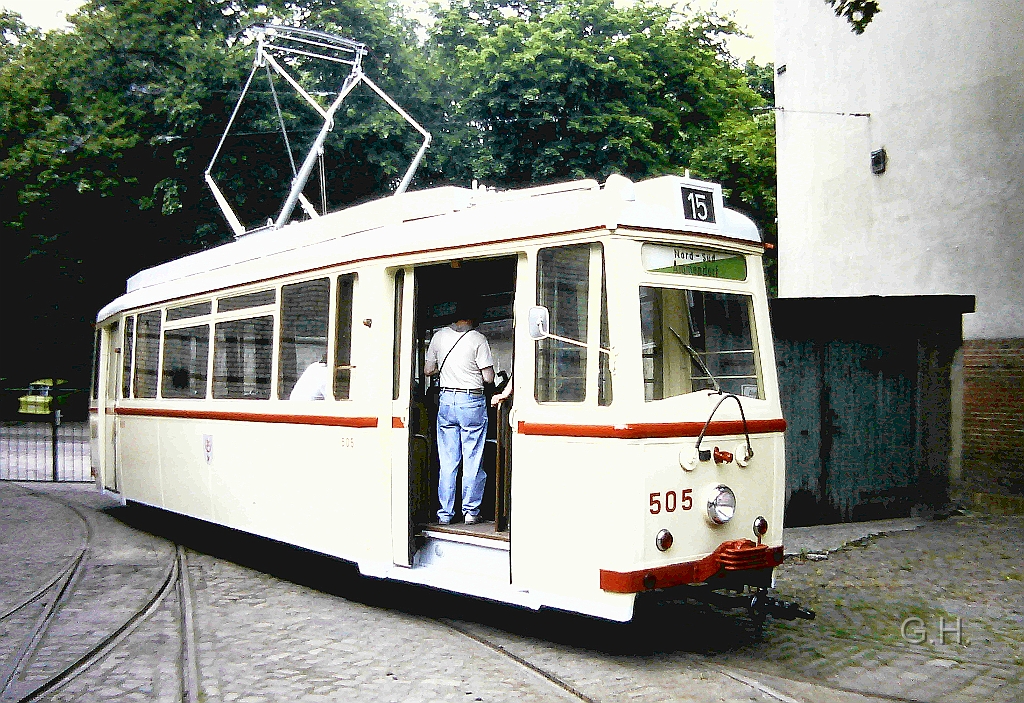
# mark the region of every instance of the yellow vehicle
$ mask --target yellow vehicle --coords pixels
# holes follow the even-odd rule
[[[67,383],[62,379],[43,378],[30,383],[27,394],[19,397],[19,413],[35,415],[49,415],[55,408],[54,398],[57,398],[56,405],[61,401],[55,393],[55,386]]]

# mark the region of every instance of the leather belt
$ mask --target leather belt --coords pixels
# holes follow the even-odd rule
[[[483,389],[463,389],[444,387],[440,387],[440,391],[445,392],[461,393],[465,393],[471,395],[483,395],[484,393]]]

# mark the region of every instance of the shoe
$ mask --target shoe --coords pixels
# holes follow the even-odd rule
[[[479,523],[483,521],[481,516],[469,514],[467,513],[465,516],[465,524],[470,525]]]
[[[438,524],[441,525],[449,525],[451,522],[451,518],[447,516],[442,516],[438,518]]]

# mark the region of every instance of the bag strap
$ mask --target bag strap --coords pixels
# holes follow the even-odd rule
[[[465,330],[456,341],[449,350],[442,361],[438,368],[438,382],[440,382],[440,373],[442,368],[448,357],[454,349],[456,345],[460,342],[463,337],[467,335],[470,330]]]

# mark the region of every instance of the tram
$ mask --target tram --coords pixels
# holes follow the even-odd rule
[[[126,502],[145,504],[353,562],[361,573],[535,609],[554,608],[616,621],[631,620],[638,594],[675,599],[685,587],[701,583],[749,599],[752,606],[792,614],[766,595],[783,554],[784,432],[757,226],[724,205],[720,186],[684,176],[665,176],[636,182],[617,176],[507,191],[449,186],[403,192],[330,213],[245,233],[233,242],[142,271],[128,280],[126,292],[98,312],[92,407],[93,458],[98,488]],[[423,358],[433,333],[453,321],[455,302],[469,291],[483,302],[479,329],[489,340],[499,377],[510,379],[514,393],[492,413],[484,463],[488,478],[481,523],[440,525],[436,519],[438,458]],[[316,364],[325,367],[323,399],[295,395],[301,374]]]

